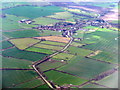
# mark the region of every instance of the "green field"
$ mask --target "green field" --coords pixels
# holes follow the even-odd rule
[[[19,38],[30,37],[34,37],[41,36],[39,35],[40,31],[36,30],[21,30],[23,31],[18,31],[8,32],[4,32],[2,33],[11,38]]]
[[[19,6],[21,7],[11,8],[3,10],[3,13],[5,13],[18,16],[22,16],[27,17],[32,19],[35,18],[44,16],[53,15],[55,13],[65,11],[63,10],[59,7],[55,6],[47,6],[43,7],[31,6]]]
[[[68,53],[76,55],[85,56],[86,56],[93,52],[93,51],[86,49],[75,47],[72,46],[67,49]]]
[[[35,44],[36,43],[40,42],[41,41],[36,39],[30,38],[19,38],[17,39],[10,39],[9,41],[13,44],[18,48],[22,50],[26,49],[26,48],[31,46]]]
[[[59,46],[65,46],[67,44],[58,42],[50,41],[41,41],[42,44],[54,45]]]
[[[37,87],[38,88],[36,89],[41,88],[49,90],[52,90],[47,86],[49,85],[43,84],[45,85],[41,85]]]
[[[29,81],[25,83],[20,84],[14,87],[15,88],[34,88],[38,86],[43,84],[43,81],[40,79],[35,79],[30,81]]]
[[[95,77],[95,76],[100,74],[101,73],[111,69],[116,66],[104,63],[90,59],[81,57],[79,56],[77,56],[75,57],[67,64],[60,68],[57,69],[63,71],[79,76],[87,79],[91,79]]]
[[[80,88],[104,88],[106,87],[98,86],[100,85],[90,84],[86,84],[88,85],[84,85],[84,86]]]
[[[0,42],[0,45],[2,45],[2,49],[4,49],[14,46],[8,41],[2,41],[4,42]]]
[[[27,48],[26,51],[38,52],[39,53],[51,54],[55,52],[56,51],[54,51],[47,49],[42,48],[30,47],[31,48]]]
[[[32,20],[36,22],[32,23],[34,24],[47,25],[53,25],[58,22],[60,21],[58,20],[57,20],[49,18],[43,17],[38,17],[40,18],[36,18]]]
[[[34,45],[34,47],[38,47],[42,48],[55,50],[60,50],[64,48],[62,47],[61,47],[49,45],[39,43],[39,44]]]
[[[59,72],[53,70],[51,71],[45,72],[45,74],[48,78],[48,80],[53,81],[55,84],[63,86],[64,85],[72,84],[75,85],[79,85],[86,82],[87,80],[80,78],[79,78],[75,76],[70,75],[65,73]],[[64,81],[64,82],[63,83],[63,81]]]
[[[53,58],[58,59],[69,60],[74,57],[74,55],[66,53],[60,53],[52,57]]]
[[[46,71],[47,70],[56,68],[65,64],[66,63],[58,61],[52,60],[48,61],[46,61],[38,65],[37,67],[40,68],[41,71]]]
[[[2,73],[3,75],[2,76],[3,82],[2,80],[3,86],[2,84],[3,88],[8,87],[14,87],[14,85],[19,84],[26,81],[30,80],[38,76],[34,71],[30,71],[16,70],[3,70]]]
[[[2,55],[5,56],[10,57],[8,56],[20,59],[24,59],[32,61],[35,61],[40,60],[46,56],[48,55],[46,54],[39,54],[41,53],[37,54],[39,53],[30,52],[19,50],[16,48],[11,48],[13,49],[8,49],[2,52]]]
[[[2,68],[17,68],[28,69],[32,67],[29,65],[33,64],[29,61],[22,60],[13,58],[10,58],[2,57]]]
[[[72,17],[73,15],[71,13],[67,12],[58,12],[60,13],[55,13],[55,15],[47,16],[47,17],[60,19],[67,19]]]
[[[78,42],[72,42],[71,46],[72,45],[73,46],[80,47],[84,45],[86,45]]]

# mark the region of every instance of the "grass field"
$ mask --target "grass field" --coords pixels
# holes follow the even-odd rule
[[[72,46],[67,49],[68,53],[76,55],[85,56],[86,56],[93,52],[93,51],[86,49],[75,47]]]
[[[40,31],[34,30],[21,30],[23,31],[18,31],[8,32],[4,32],[2,33],[11,38],[19,38],[30,37],[34,37],[41,36],[39,35]]]
[[[43,17],[38,17],[40,18],[36,18],[32,20],[36,22],[32,23],[34,24],[47,25],[53,25],[58,22],[60,21],[58,20],[57,20],[49,18]]]
[[[86,45],[78,42],[72,42],[71,46],[72,45],[73,46],[80,47],[84,45]]]
[[[14,46],[8,41],[2,41],[4,42],[0,42],[0,45],[2,45],[2,49],[4,49]]]
[[[42,54],[38,53],[40,54],[37,53],[25,51],[18,50],[17,48],[11,48],[13,49],[8,49],[2,52],[2,55],[5,56],[10,57],[8,56],[20,59],[24,59],[32,61],[34,61],[40,60],[44,57],[48,55],[46,54]]]
[[[80,88],[104,88],[106,87],[98,86],[100,85],[90,84],[86,84],[88,85],[84,85],[84,86]]]
[[[29,61],[22,60],[13,58],[10,58],[2,57],[2,68],[17,68],[28,69],[32,67],[29,65],[33,64]]]
[[[19,38],[17,39],[10,39],[9,41],[12,43],[18,48],[22,50],[26,49],[26,48],[31,46],[35,44],[36,43],[40,42],[41,41],[36,39],[30,38]]]
[[[35,79],[27,82],[25,83],[20,84],[14,87],[15,88],[34,88],[38,86],[43,84],[43,81],[39,78],[40,79]]]
[[[44,88],[48,90],[52,90],[47,86],[49,85],[43,84],[45,85],[41,85],[37,87],[37,89],[40,88]]]
[[[60,53],[52,57],[53,58],[66,60],[69,60],[74,57],[74,55],[66,53]]]
[[[112,68],[116,66],[108,64],[100,62],[99,62],[95,60],[90,59],[81,57],[79,56],[74,57],[68,64],[67,64],[60,68],[57,69],[60,70],[73,74],[87,79],[91,79],[95,77],[97,75],[108,70],[112,69]]]
[[[55,36],[46,36],[42,37],[33,37],[36,39],[43,39],[51,41],[61,42],[64,43],[68,43],[70,39],[70,38],[63,37]]]
[[[47,16],[47,17],[60,19],[67,19],[72,17],[73,15],[71,13],[67,12],[58,12],[60,13],[55,13],[55,15]]]
[[[61,47],[49,45],[39,43],[33,46],[36,47],[42,48],[55,50],[60,50],[64,48],[62,47]]]
[[[14,87],[14,85],[19,84],[26,81],[30,80],[38,76],[34,71],[25,71],[21,70],[23,71],[19,70],[3,70],[2,72],[3,76],[2,74],[3,82],[1,83],[3,83],[2,87],[3,85],[3,88],[8,87]],[[28,78],[28,76],[29,76],[29,77]]]
[[[51,71],[45,72],[45,74],[48,78],[48,80],[53,81],[55,84],[63,86],[64,85],[72,84],[75,85],[79,85],[86,82],[88,80],[85,80],[81,78],[76,77],[65,73],[54,71],[53,70]],[[64,81],[64,82],[63,83],[63,81]]]
[[[26,51],[38,52],[39,53],[51,54],[55,52],[56,51],[54,51],[47,49],[42,48],[30,47],[31,48],[27,48]]]
[[[45,71],[51,69],[56,68],[65,64],[66,63],[54,60],[50,60],[45,62],[44,62],[38,65],[37,67],[40,68],[41,71]]]

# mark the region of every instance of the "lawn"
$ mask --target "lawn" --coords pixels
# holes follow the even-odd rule
[[[13,58],[8,57],[10,58],[4,57],[2,57],[2,68],[15,68],[28,69],[32,67],[29,65],[33,64],[29,61],[22,60]]]
[[[2,54],[3,56],[12,57],[20,59],[24,59],[32,61],[35,61],[40,60],[46,56],[48,55],[46,54],[35,53],[33,52],[23,51],[16,48],[11,48],[13,49],[8,49],[2,52]]]
[[[116,66],[114,65],[113,65],[105,63],[90,59],[78,56],[75,57],[67,64],[60,68],[57,69],[59,70],[73,74],[79,76],[83,78],[90,79],[95,78],[95,76],[100,74],[101,73],[111,69]]]
[[[4,49],[14,46],[8,41],[2,41],[4,42],[0,42],[0,45],[2,45],[2,49]]]
[[[31,48],[27,48],[26,51],[37,52],[39,53],[50,54],[54,53],[56,51],[54,51],[47,49],[42,48],[30,47]]]
[[[31,46],[41,41],[36,39],[30,38],[19,38],[17,39],[10,39],[9,41],[18,48],[22,50],[26,49],[26,48]]]
[[[50,60],[46,61],[42,63],[37,66],[41,71],[45,71],[51,69],[57,68],[65,64],[65,62],[62,62],[54,60]]]
[[[3,80],[2,83],[3,88],[12,87],[14,87],[14,85],[19,84],[26,81],[30,80],[38,76],[36,73],[37,72],[32,71],[28,71],[18,70],[3,70],[2,73],[3,74],[2,77]]]
[[[52,70],[44,73],[47,77],[48,79],[49,80],[55,83],[56,84],[61,86],[71,84],[75,85],[79,85],[85,83],[87,80],[80,78],[79,78],[75,76],[70,75],[65,73],[59,72]]]
[[[61,47],[49,45],[39,43],[33,46],[36,47],[42,48],[55,50],[60,50],[64,48],[62,47]]]
[[[74,55],[66,53],[60,53],[52,57],[53,58],[66,60],[69,60],[74,57]]]
[[[39,35],[40,31],[36,30],[22,30],[20,31],[7,32],[4,32],[2,33],[11,38],[19,38],[30,37],[34,37],[41,36]]]
[[[68,53],[76,55],[85,56],[86,56],[93,52],[92,50],[85,49],[76,47],[70,46],[67,50]]]

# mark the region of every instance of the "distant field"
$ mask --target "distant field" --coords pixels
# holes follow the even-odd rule
[[[87,80],[73,76],[65,73],[54,71],[53,70],[51,71],[45,72],[45,75],[49,78],[47,79],[51,81],[52,80],[55,84],[63,86],[63,85],[67,86],[65,85],[71,84],[75,85],[79,85],[86,82]],[[64,81],[64,82],[63,83],[63,81]]]
[[[2,76],[3,82],[2,80],[3,88],[10,87],[14,87],[14,85],[19,84],[26,81],[30,80],[38,76],[36,73],[37,72],[32,71],[28,71],[18,70],[3,70],[2,73],[3,75]]]
[[[56,68],[65,64],[65,62],[62,62],[54,60],[48,60],[50,61],[46,61],[38,65],[37,67],[40,68],[41,71],[45,71],[51,69]]]
[[[17,7],[3,10],[3,13],[5,13],[18,16],[22,16],[27,17],[32,19],[35,18],[44,16],[53,15],[53,14],[58,12],[62,12],[65,11],[60,8],[61,7],[53,6],[47,6],[43,7],[31,6],[19,6],[21,7]]]
[[[74,46],[79,47],[83,45],[86,45],[81,43],[76,42],[72,42],[72,44],[70,45]]]
[[[30,38],[19,38],[17,39],[10,39],[9,41],[12,43],[18,48],[22,50],[26,49],[26,48],[31,46],[35,44],[36,43],[40,42],[41,41],[36,39]]]
[[[55,15],[47,16],[47,17],[60,19],[67,19],[72,17],[73,15],[71,13],[67,12],[58,12],[60,13],[55,13]]]
[[[32,23],[34,24],[47,25],[53,25],[58,22],[59,22],[59,20],[51,19],[52,18],[39,17],[40,18],[36,18],[32,20],[36,22]]]
[[[67,49],[68,53],[76,55],[85,56],[86,56],[93,52],[93,51],[81,48],[71,46]]]
[[[43,84],[45,85],[41,85],[35,88],[38,88],[36,89],[40,88],[41,90],[41,88],[49,90],[51,90],[48,86],[47,84]]]
[[[8,32],[4,32],[2,33],[11,38],[18,38],[31,37],[36,37],[41,36],[39,34],[40,32],[36,30],[21,30],[23,31],[18,31]]]
[[[43,39],[53,41],[65,43],[68,43],[70,39],[70,38],[63,37],[55,36],[47,36],[45,37],[33,37],[36,39]]]
[[[78,56],[75,57],[67,64],[60,68],[57,69],[59,70],[73,74],[87,79],[91,79],[95,77],[95,76],[100,74],[101,73],[111,69],[116,66],[114,65],[112,65],[101,62],[96,61],[91,59],[85,58]]]
[[[92,84],[88,84],[81,87],[82,88],[106,88],[99,85]]]
[[[15,88],[34,88],[38,86],[43,84],[43,81],[39,78],[40,79],[35,79],[27,82],[25,83],[20,84],[14,87]]]
[[[6,41],[2,41],[4,42],[0,42],[1,46],[2,44],[2,49],[5,49],[13,46],[10,42]]]
[[[40,54],[37,53],[24,51],[19,50],[16,48],[11,48],[13,49],[8,49],[2,52],[2,55],[5,56],[10,57],[8,56],[20,59],[24,59],[32,61],[35,61],[40,60],[46,56],[48,55],[46,54],[42,54],[38,53]]]
[[[3,64],[2,68],[17,68],[28,69],[32,67],[29,65],[33,64],[29,61],[22,60],[13,58],[2,57],[2,66]]]
[[[42,48],[30,47],[31,48],[27,48],[26,51],[38,52],[38,53],[51,54],[55,52],[56,51],[54,51],[47,49]]]
[[[52,57],[53,58],[66,60],[69,60],[74,57],[74,55],[66,53],[60,53]]]

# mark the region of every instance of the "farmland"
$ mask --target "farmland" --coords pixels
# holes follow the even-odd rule
[[[78,78],[78,77],[67,74],[60,72],[58,72],[53,70],[51,71],[45,72],[45,74],[48,78],[48,80],[52,80],[55,84],[63,86],[64,85],[72,84],[75,85],[79,85],[87,81],[87,80],[80,78]],[[64,82],[62,81],[65,80]]]
[[[65,46],[67,44],[58,42],[48,41],[43,41],[40,43],[45,44],[52,45],[61,46]]]
[[[3,41],[2,43],[1,41],[2,49],[4,49],[14,46],[8,41]]]

